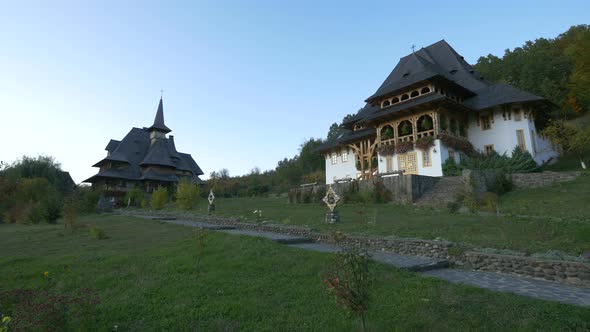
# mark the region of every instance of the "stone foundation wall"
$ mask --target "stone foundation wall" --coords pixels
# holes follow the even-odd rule
[[[400,204],[411,204],[432,188],[441,178],[435,177],[416,175],[404,175],[402,176],[396,176],[382,177],[366,180],[336,183],[332,184],[332,187],[336,193],[342,197],[353,186],[358,186],[358,191],[370,190],[374,190],[377,182],[381,182],[385,188],[391,193],[391,201]],[[327,185],[317,185],[313,186],[294,188],[289,191],[289,203],[305,203],[320,202],[323,194],[325,194]]]
[[[546,260],[539,260],[535,258],[484,253],[470,251],[464,254],[465,260],[467,267],[476,270],[506,273],[527,277],[538,278],[553,281],[563,282],[578,285],[590,286],[590,264],[586,264],[581,262]]]
[[[363,245],[373,251],[385,251],[405,255],[410,255],[445,259],[458,266],[481,271],[496,272],[590,287],[590,263],[585,263],[572,261],[544,260],[523,256],[497,254],[478,252],[472,247],[461,246],[469,251],[453,254],[449,253],[456,244],[448,241],[438,241],[414,239],[355,236],[346,236],[341,244],[345,246],[356,246]],[[313,232],[310,228],[296,227],[290,226],[241,222],[236,219],[204,215],[200,216],[175,212],[147,212],[133,211],[130,215],[143,215],[153,217],[174,218],[234,227],[242,229],[265,232],[269,232],[310,238],[317,242],[331,243],[330,234]],[[123,210],[118,213],[126,214]]]
[[[512,177],[512,181],[514,185],[517,189],[522,189],[543,187],[552,185],[553,183],[569,181],[576,179],[577,177],[581,175],[581,172],[572,171],[574,172],[549,172],[535,173],[513,174]]]

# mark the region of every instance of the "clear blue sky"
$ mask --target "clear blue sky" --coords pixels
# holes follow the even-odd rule
[[[375,91],[401,57],[409,53],[413,43],[419,48],[444,38],[471,63],[486,54],[502,55],[504,51],[540,37],[552,38],[576,24],[590,23],[590,1],[425,1],[290,1],[188,2],[108,1],[46,1],[40,2],[14,1],[2,3],[0,11],[0,116],[3,137],[0,141],[0,160],[12,161],[21,156],[42,154],[54,156],[78,183],[97,172],[90,166],[107,155],[104,148],[110,139],[122,139],[131,127],[151,126],[162,88],[166,123],[173,131],[179,151],[191,153],[206,174],[227,167],[232,175],[244,174],[254,167],[271,170],[281,158],[294,156],[305,137],[325,137],[330,124],[363,107],[363,100]]]

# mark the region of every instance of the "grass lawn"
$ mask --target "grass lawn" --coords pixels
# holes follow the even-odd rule
[[[580,220],[590,224],[590,173],[581,176],[574,181],[557,183],[550,187],[532,189],[507,193],[501,197],[501,208],[503,212],[524,215],[529,215],[541,217],[551,217],[561,219],[565,222]],[[590,233],[585,233],[585,238],[590,240]]]
[[[49,287],[58,293],[68,293],[80,288],[87,287],[97,291],[100,297],[91,329],[109,331],[117,324],[119,331],[181,330],[216,331],[292,331],[305,330],[328,331],[357,331],[359,324],[340,310],[325,292],[320,281],[320,274],[330,259],[330,255],[289,248],[266,240],[211,233],[198,271],[195,265],[195,244],[189,228],[141,219],[117,216],[88,216],[82,222],[104,228],[109,238],[100,241],[89,236],[88,227],[71,234],[64,231],[62,225],[0,225],[0,290]],[[373,303],[368,317],[369,329],[373,331],[410,330],[458,331],[463,330],[587,330],[590,326],[590,309],[531,299],[510,294],[491,292],[466,286],[455,285],[375,264],[373,268],[375,278]],[[51,284],[41,275],[49,270]]]
[[[533,252],[545,252],[549,250],[557,250],[576,255],[590,249],[590,207],[587,201],[590,196],[590,177],[584,176],[573,182],[565,183],[546,188],[514,192],[502,197],[500,208],[503,213],[531,215],[536,217],[498,216],[488,216],[453,214],[448,211],[389,204],[364,205],[360,204],[346,204],[339,207],[341,222],[335,225],[325,224],[324,218],[327,208],[318,204],[288,204],[285,198],[221,198],[216,200],[216,215],[223,216],[241,217],[251,221],[255,220],[254,210],[259,209],[263,210],[263,219],[285,224],[310,227],[316,230],[327,231],[338,229],[349,233],[407,237],[427,239],[443,238],[451,241],[471,244],[475,246]],[[200,215],[206,213],[206,201],[202,200],[199,208],[193,212]]]

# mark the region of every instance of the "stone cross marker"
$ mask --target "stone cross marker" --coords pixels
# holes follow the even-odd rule
[[[215,197],[213,192],[211,188],[208,197],[208,201],[209,203],[208,208],[208,212],[211,213],[213,211],[215,211],[215,205],[214,203]]]
[[[331,185],[329,185],[328,189],[324,198],[323,199],[324,203],[327,205],[330,210],[331,211],[326,214],[326,219],[324,220],[328,223],[334,223],[339,221],[339,217],[338,213],[335,209],[341,198],[340,197],[333,189]]]

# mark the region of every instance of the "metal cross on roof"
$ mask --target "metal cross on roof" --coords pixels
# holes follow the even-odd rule
[[[340,196],[334,191],[331,185],[329,185],[329,187],[323,200],[330,210],[333,213],[336,206],[340,200]]]
[[[415,51],[415,49],[416,45],[414,44],[413,43],[411,47],[413,54]]]
[[[161,97],[163,97],[164,90],[162,89],[160,90],[161,94]]]
[[[215,197],[213,192],[211,188],[209,195],[208,194],[208,199],[209,205],[212,205],[214,201]]]

